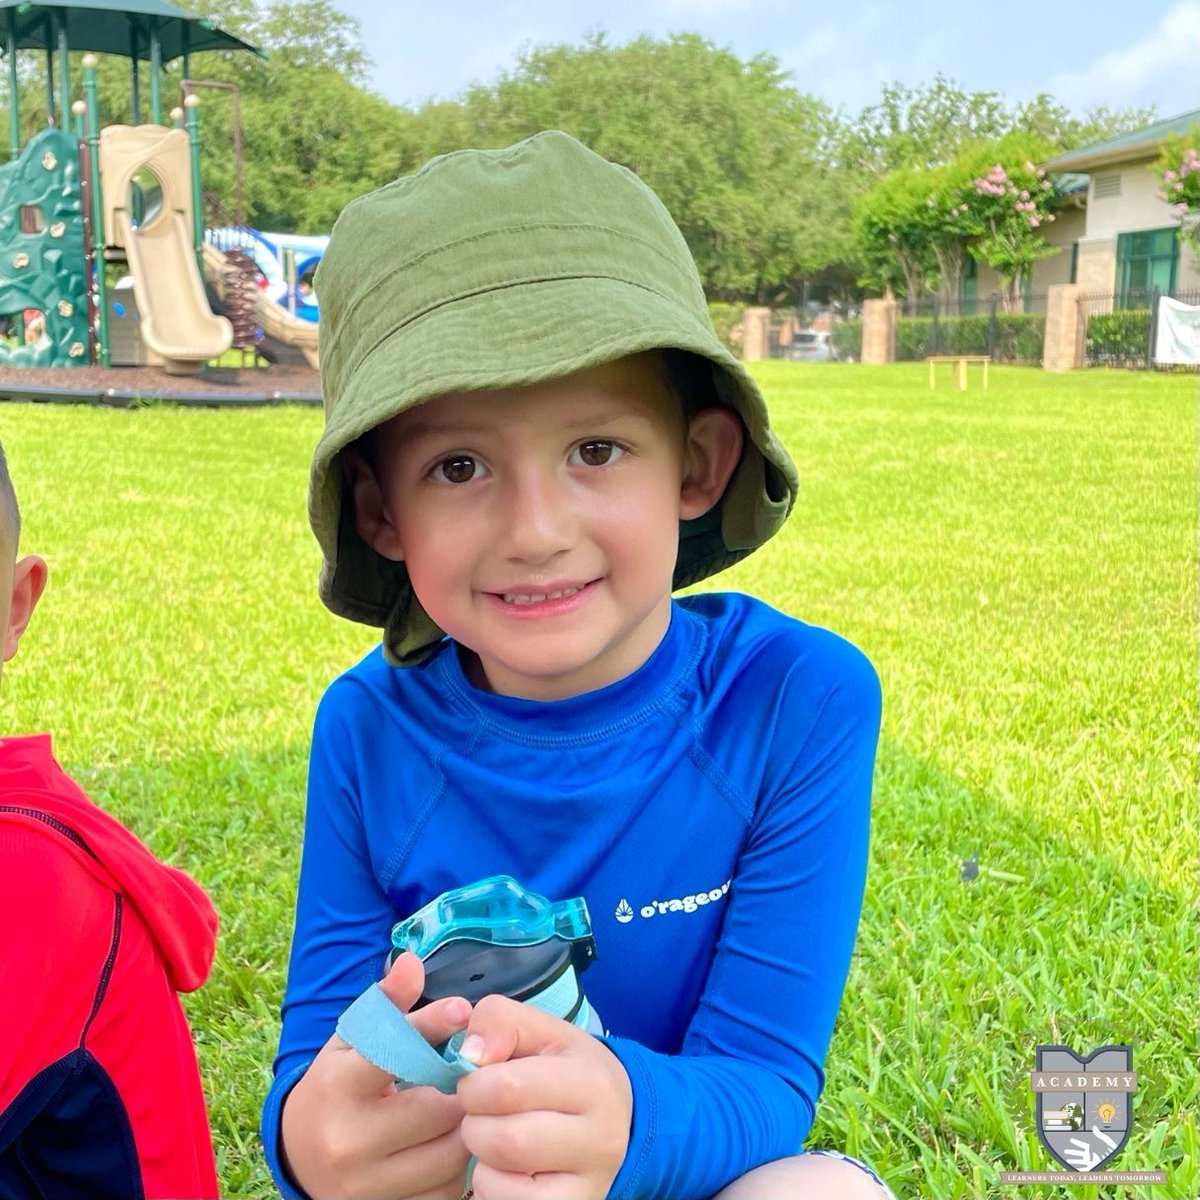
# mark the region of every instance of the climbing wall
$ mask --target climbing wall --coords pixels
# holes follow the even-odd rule
[[[0,366],[37,367],[85,365],[89,362],[85,265],[85,242],[77,139],[58,129],[47,129],[32,139],[18,159],[0,168]]]

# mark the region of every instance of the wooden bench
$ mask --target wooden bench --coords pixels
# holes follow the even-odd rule
[[[952,354],[948,355],[927,356],[926,361],[929,365],[929,383],[931,389],[935,388],[936,380],[936,365],[942,363],[958,364],[958,382],[960,390],[967,390],[967,364],[976,363],[982,364],[983,370],[983,386],[986,391],[988,384],[988,367],[991,360],[989,355],[975,355],[971,354],[957,355]]]

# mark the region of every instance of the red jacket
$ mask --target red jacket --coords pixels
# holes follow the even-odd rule
[[[115,1198],[217,1197],[217,1180],[202,1088],[189,1029],[176,992],[195,990],[208,977],[215,950],[217,915],[203,890],[187,875],[158,861],[137,838],[87,798],[53,759],[49,735],[0,740],[0,1183],[0,1197]]]

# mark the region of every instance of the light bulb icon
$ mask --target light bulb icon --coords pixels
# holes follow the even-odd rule
[[[1111,1126],[1116,1113],[1115,1107],[1110,1101],[1105,1101],[1098,1105],[1097,1111],[1102,1123],[1107,1127]]]

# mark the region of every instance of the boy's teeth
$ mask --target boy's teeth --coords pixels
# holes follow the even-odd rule
[[[546,593],[503,593],[503,599],[505,603],[520,605],[525,605],[539,603],[554,599],[570,596],[578,592],[578,588],[574,587]]]

